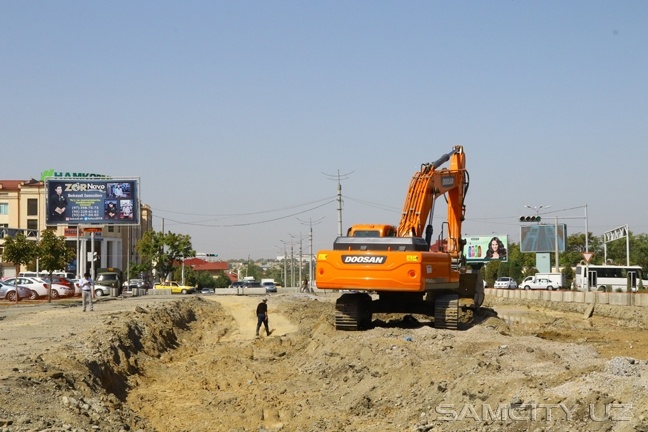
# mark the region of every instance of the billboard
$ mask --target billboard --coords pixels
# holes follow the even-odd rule
[[[73,179],[67,178],[61,179],[51,178],[46,181],[47,199],[46,206],[47,210],[46,219],[46,225],[72,225],[89,224],[112,225],[138,225],[140,221],[139,206],[139,179]]]
[[[473,262],[485,262],[493,260],[502,261],[508,261],[508,237],[505,235],[492,235],[488,236],[471,236],[466,238],[466,244],[464,248],[464,254],[468,263]]]
[[[544,253],[555,252],[556,240],[558,243],[558,248],[559,252],[565,252],[567,234],[565,224],[557,224],[558,230],[556,231],[556,224],[535,224],[537,225],[521,226],[520,237],[520,251],[525,252]]]

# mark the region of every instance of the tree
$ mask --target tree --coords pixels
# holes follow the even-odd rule
[[[16,276],[20,271],[21,265],[26,265],[38,256],[37,245],[35,242],[28,240],[23,233],[19,233],[14,237],[5,237],[3,247],[3,261],[13,263],[16,268]],[[18,302],[18,295],[16,295],[16,302]]]
[[[42,268],[48,271],[49,275],[48,302],[51,302],[52,282],[52,274],[54,271],[64,269],[68,261],[68,250],[66,246],[66,242],[64,237],[58,237],[51,229],[42,231],[40,240],[37,248],[39,261]]]
[[[136,248],[146,266],[154,271],[156,276],[161,279],[166,277],[173,269],[174,265],[183,258],[195,257],[195,252],[192,248],[190,236],[170,232],[166,233],[151,230],[146,232],[138,242]]]

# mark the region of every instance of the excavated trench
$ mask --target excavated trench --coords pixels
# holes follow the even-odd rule
[[[307,298],[273,303],[298,326],[287,334],[278,332],[269,337],[254,338],[241,333],[253,322],[253,309],[246,304],[243,325],[219,303],[192,297],[148,308],[138,307],[126,316],[107,321],[105,331],[76,356],[80,377],[65,377],[72,387],[82,391],[85,384],[89,394],[105,394],[103,405],[109,412],[94,417],[94,424],[106,430],[136,430],[147,431],[190,430],[194,432],[220,430],[268,430],[372,430],[371,426],[385,430],[411,430],[398,426],[411,425],[420,414],[418,408],[404,410],[406,404],[393,411],[406,388],[419,390],[431,400],[444,400],[447,369],[429,382],[422,382],[418,364],[431,361],[424,369],[428,375],[449,352],[458,350],[462,339],[475,339],[463,349],[471,355],[460,355],[471,369],[506,358],[499,356],[494,360],[489,358],[488,337],[497,347],[518,347],[509,337],[533,335],[549,341],[601,343],[601,349],[610,344],[609,336],[603,337],[579,311],[559,311],[513,302],[488,302],[478,315],[477,329],[454,332],[434,329],[430,322],[389,316],[377,317],[374,328],[366,332],[335,332],[333,322],[333,303],[324,304]],[[632,354],[648,346],[648,338],[634,341],[625,353]],[[533,351],[526,347],[518,355],[541,355],[545,347],[538,345]],[[237,429],[225,428],[225,424],[237,425]],[[386,419],[395,419],[395,424],[385,424]],[[471,377],[466,371],[457,376]],[[297,429],[284,428],[288,423]],[[622,314],[611,310],[608,315]],[[501,336],[506,342],[495,342]],[[489,335],[485,341],[479,334]],[[396,394],[389,389],[400,388]]]

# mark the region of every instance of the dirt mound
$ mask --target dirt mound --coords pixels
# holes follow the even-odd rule
[[[6,309],[4,338],[0,340],[1,380],[0,424],[3,430],[20,431],[58,430],[153,431],[407,431],[648,430],[646,411],[648,375],[646,332],[636,319],[629,348],[628,328],[612,327],[619,317],[583,319],[582,314],[508,304],[491,305],[477,314],[477,324],[463,331],[437,330],[425,316],[377,316],[372,329],[362,332],[342,332],[333,330],[333,298],[308,295],[278,295],[269,300],[271,336],[256,338],[254,310],[259,298],[232,296],[149,298],[97,303],[94,315],[80,313],[78,306]]]

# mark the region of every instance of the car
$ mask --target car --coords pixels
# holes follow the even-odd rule
[[[192,286],[188,286],[182,285],[177,282],[173,281],[166,281],[155,285],[153,289],[170,289],[172,294],[180,293],[181,294],[190,294],[196,292],[196,288]]]
[[[73,294],[71,295],[77,295],[77,287],[72,280],[62,276],[58,276],[52,275],[52,283],[60,285],[64,285],[72,290]],[[48,276],[42,276],[38,279],[41,279],[48,283],[50,282],[50,278],[48,274]],[[81,290],[79,287],[78,291],[78,295],[81,295]]]
[[[496,280],[494,284],[494,288],[505,289],[513,289],[517,288],[517,284],[515,280],[513,278],[509,277],[501,277]]]
[[[81,296],[81,294],[82,292],[80,287],[76,285],[79,283],[80,279],[74,278],[70,280],[75,290],[74,293],[75,296]]]
[[[26,287],[18,285],[17,287],[4,283],[0,283],[0,298],[12,302],[16,302],[16,290],[18,293],[18,301],[26,298],[31,298],[33,295],[33,291]]]
[[[122,288],[127,291],[131,291],[135,288],[142,289],[150,289],[151,287],[150,283],[147,281],[143,279],[131,279],[127,281],[126,281],[122,284]]]
[[[9,278],[4,281],[4,284],[24,286],[32,291],[31,299],[43,298],[48,296],[48,288],[49,284],[43,280],[38,278],[24,277],[14,278]],[[74,295],[74,290],[66,286],[53,283],[51,291],[51,296],[54,300],[60,297],[70,297]]]
[[[215,292],[213,288],[209,288],[205,287],[200,290],[201,294],[213,294]]]
[[[277,293],[277,287],[275,283],[271,282],[265,282],[261,285],[266,288],[266,293]]]
[[[228,287],[231,288],[235,288],[237,289],[242,288],[246,285],[242,282],[234,282]]]
[[[94,290],[96,298],[97,297],[107,296],[110,295],[111,291],[115,289],[114,287],[105,285],[97,284],[95,282]]]
[[[533,289],[537,289],[550,290],[559,289],[559,286],[553,281],[549,279],[544,278],[540,278],[533,281],[527,281],[521,288],[526,290]]]

